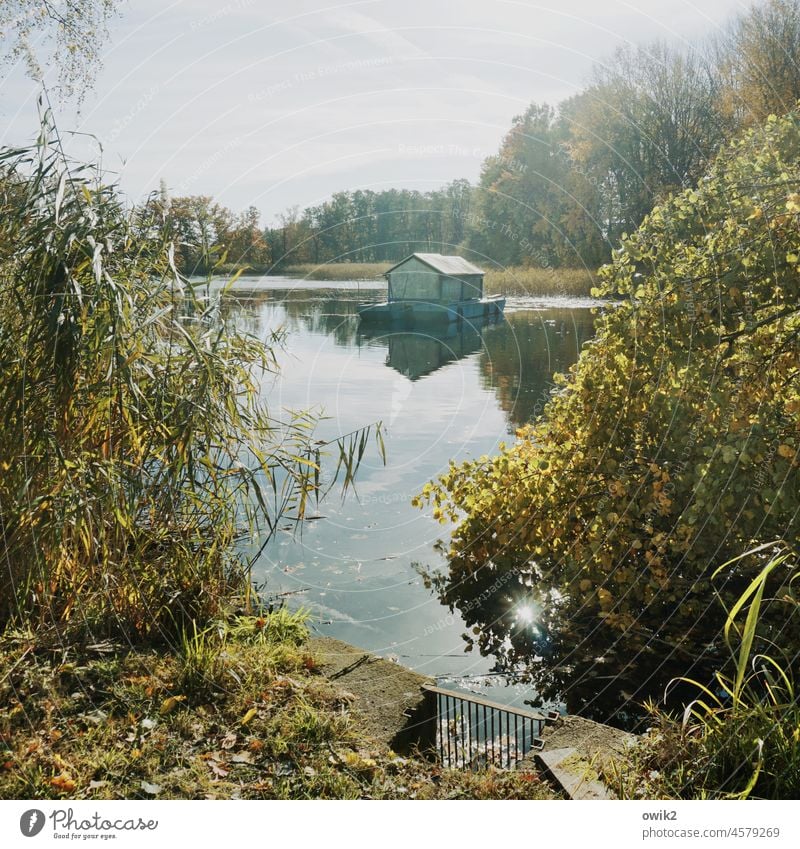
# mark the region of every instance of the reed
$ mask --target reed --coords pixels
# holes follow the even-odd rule
[[[568,269],[549,269],[529,267],[513,267],[504,269],[491,269],[485,273],[485,294],[501,294],[517,296],[544,296],[589,297],[596,280],[594,272],[588,270]],[[288,266],[281,270],[281,274],[302,279],[318,281],[382,280],[391,263],[330,263],[317,266],[311,264]]]
[[[240,544],[245,537],[268,539],[282,514],[302,519],[309,499],[317,498],[324,445],[312,443],[315,420],[308,414],[274,417],[260,391],[261,375],[276,368],[273,350],[256,338],[225,324],[216,301],[202,301],[175,268],[168,218],[158,198],[132,213],[95,169],[66,161],[53,125],[46,115],[38,142],[30,148],[0,151],[0,409],[0,626],[56,632],[59,640],[79,635],[178,640],[224,614],[234,598],[248,600],[250,564]],[[359,461],[340,443],[333,448],[339,481],[347,487]],[[364,434],[356,441],[363,454]]]
[[[509,296],[542,296],[589,297],[593,286],[597,286],[595,272],[583,269],[520,267],[512,267],[504,269],[492,269],[487,272],[485,278],[485,294],[503,294]]]
[[[284,267],[280,270],[279,274],[302,279],[317,281],[344,281],[383,280],[383,276],[388,269],[392,267],[393,263],[368,263],[344,262],[342,263],[328,263],[320,265],[308,264],[301,264]]]

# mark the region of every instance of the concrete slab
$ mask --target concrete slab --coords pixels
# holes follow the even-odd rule
[[[535,763],[545,771],[563,790],[570,800],[607,800],[617,798],[598,779],[589,762],[580,757],[573,746],[541,751],[535,755]]]
[[[422,689],[423,685],[436,683],[432,679],[334,638],[311,637],[307,645],[320,665],[322,673],[339,687],[353,696],[352,709],[358,713],[367,736],[397,752],[407,751],[434,728],[430,705]]]

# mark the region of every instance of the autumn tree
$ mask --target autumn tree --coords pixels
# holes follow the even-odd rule
[[[771,114],[781,115],[793,109],[800,95],[800,0],[767,0],[752,7],[733,22],[724,36],[713,44],[711,48],[716,73],[724,84],[720,98],[720,105],[734,126],[749,126],[763,122]]]
[[[600,217],[599,194],[577,168],[569,150],[570,129],[558,111],[546,104],[532,104],[523,114],[515,118],[511,129],[502,141],[498,154],[488,157],[484,163],[478,188],[475,193],[474,213],[470,215],[469,246],[500,265],[528,264],[537,266],[566,265],[596,265],[608,257],[603,223]]]
[[[231,228],[227,234],[226,255],[227,262],[235,266],[257,268],[261,268],[270,262],[270,254],[263,230],[260,226],[260,212],[256,207],[251,205],[248,209],[238,215],[234,215]]]
[[[717,88],[715,80],[704,61],[695,53],[677,51],[662,44],[655,44],[645,48],[620,48],[607,63],[598,64],[590,88],[563,104],[562,111],[569,126],[568,144],[578,170],[588,178],[600,196],[600,205],[608,239],[615,245],[622,233],[630,232],[638,226],[657,200],[671,191],[693,185],[703,172],[724,138],[724,127],[716,112]]]
[[[598,318],[597,337],[566,376],[561,376],[541,418],[518,432],[518,441],[497,454],[456,466],[423,493],[438,518],[457,522],[447,552],[450,567],[438,584],[443,601],[461,610],[482,650],[528,664],[543,693],[553,695],[583,685],[583,704],[597,696],[603,668],[615,669],[614,699],[625,689],[636,699],[659,693],[674,674],[700,674],[726,658],[719,630],[724,617],[717,596],[730,608],[760,564],[756,557],[743,558],[718,582],[711,577],[719,565],[758,544],[780,539],[795,547],[800,541],[800,344],[800,123],[795,113],[750,132],[725,150],[705,178],[656,207],[602,271],[600,294],[624,300]],[[785,621],[764,616],[764,629],[786,627]],[[532,661],[536,655],[552,659],[542,667]]]

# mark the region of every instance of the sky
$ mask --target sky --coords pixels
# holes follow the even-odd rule
[[[546,4],[521,0],[345,0],[127,0],[111,27],[102,71],[78,114],[69,103],[56,108],[59,129],[92,134],[102,145],[102,163],[134,201],[157,189],[162,178],[173,195],[206,194],[238,211],[255,205],[271,225],[287,207],[315,205],[339,190],[398,188],[432,189],[456,178],[478,179],[482,159],[496,151],[512,120],[533,101],[555,103],[580,91],[589,80],[593,64],[604,61],[619,45],[664,40],[677,45],[696,43],[714,34],[747,5],[733,0],[551,0]],[[18,144],[32,139],[36,132],[38,86],[17,66],[0,76],[0,144]],[[76,155],[97,157],[98,146],[82,136],[68,137]],[[44,80],[54,85],[57,71],[49,69]]]

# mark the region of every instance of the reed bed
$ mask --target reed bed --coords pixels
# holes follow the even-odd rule
[[[592,287],[597,285],[595,271],[583,269],[517,267],[503,269],[492,269],[487,272],[485,278],[485,294],[501,294],[513,296],[543,296],[590,297]]]
[[[321,265],[303,264],[288,266],[281,269],[280,274],[307,280],[320,281],[382,280],[386,271],[392,267],[393,263],[330,263]]]
[[[28,149],[0,149],[0,406],[4,419],[0,435],[0,627],[55,633],[60,640],[115,637],[130,641],[176,639],[201,628],[250,594],[250,561],[244,556],[244,539],[268,540],[281,516],[302,520],[307,502],[318,495],[323,446],[313,441],[314,417],[302,413],[274,418],[260,390],[261,375],[276,368],[272,350],[255,337],[225,324],[216,301],[202,301],[176,269],[169,220],[157,199],[131,212],[96,170],[66,161],[54,125],[46,117],[38,142]],[[331,446],[342,483],[348,484],[366,447],[363,431]]]

